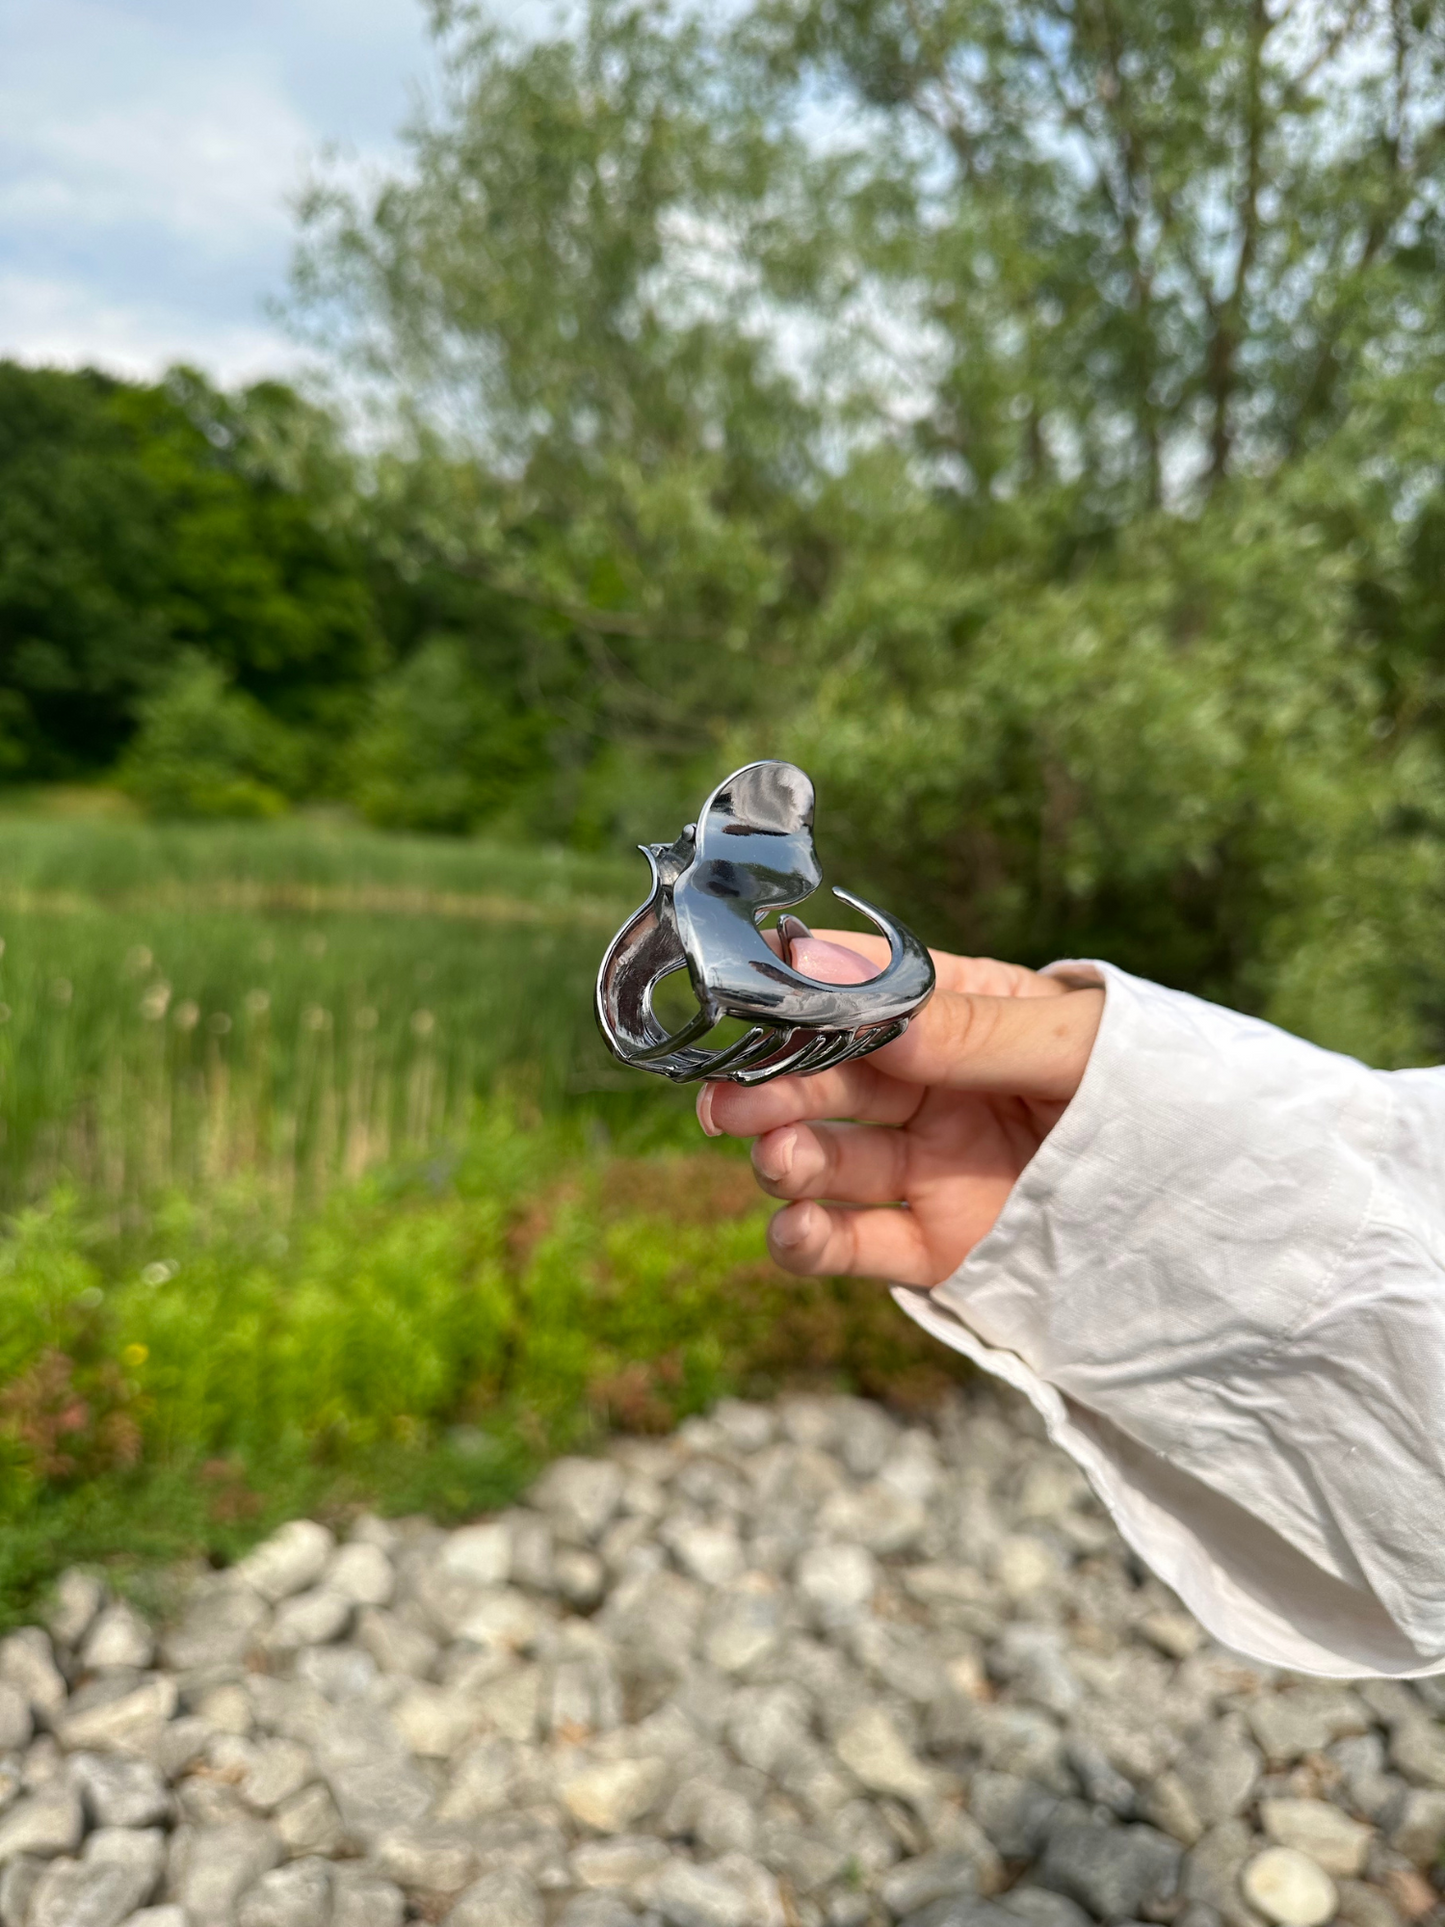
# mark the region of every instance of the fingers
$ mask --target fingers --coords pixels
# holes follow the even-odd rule
[[[790,1205],[773,1217],[768,1234],[769,1249],[777,1264],[798,1275],[847,1275],[883,1277],[897,1283],[930,1286],[946,1273],[931,1254],[914,1215],[906,1209],[846,1209],[806,1201]]]
[[[904,1197],[908,1147],[905,1135],[895,1130],[847,1125],[799,1125],[786,1125],[756,1140],[752,1152],[752,1164],[760,1186],[772,1196],[789,1199],[825,1198],[857,1204],[892,1204]]]
[[[1068,984],[1018,965],[987,958],[964,957],[938,950],[930,950],[940,991],[993,996],[1054,997],[1066,993]],[[876,975],[886,966],[890,955],[887,939],[875,934],[830,929],[814,931],[810,941],[834,951],[842,949],[867,959]],[[860,981],[826,976],[824,970],[798,962],[797,969],[826,981]],[[794,949],[795,960],[802,946]]]
[[[1076,1091],[1089,1057],[1104,1004],[1102,989],[1069,990],[1056,997],[995,997],[937,992],[899,1039],[868,1057],[810,1077],[784,1077],[751,1089],[722,1082],[703,1085],[698,1100],[698,1118],[707,1135],[757,1136],[783,1125],[814,1119],[847,1118],[894,1126],[909,1122],[929,1087],[1015,1097],[1043,1103],[1067,1103]]]

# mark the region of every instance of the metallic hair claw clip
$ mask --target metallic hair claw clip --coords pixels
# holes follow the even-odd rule
[[[804,901],[823,881],[812,838],[814,789],[805,772],[786,762],[766,761],[745,766],[721,783],[675,843],[640,846],[652,869],[653,887],[648,900],[619,931],[601,962],[595,1006],[605,1041],[621,1062],[684,1082],[718,1078],[752,1086],[785,1074],[812,1073],[866,1054],[899,1036],[934,990],[935,972],[927,951],[905,926],[842,888],[832,893],[870,919],[889,940],[890,961],[878,976],[854,985],[832,985],[804,976],[792,967],[792,946],[810,932],[798,918],[783,914],[777,925],[781,956],[768,946],[760,927],[765,915]],[[696,1016],[669,1035],[653,1011],[653,995],[662,979],[686,967],[698,1005]],[[748,1033],[731,1044],[707,1049],[703,1040],[724,1017],[748,1022]]]

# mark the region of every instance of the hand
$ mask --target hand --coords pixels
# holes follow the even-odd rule
[[[768,1244],[777,1263],[794,1273],[880,1276],[899,1283],[931,1287],[948,1277],[994,1224],[1015,1182],[1073,1096],[1085,1069],[1102,1014],[1103,990],[1074,987],[1017,966],[933,952],[939,988],[902,1037],[865,1058],[810,1077],[787,1077],[750,1089],[722,1081],[702,1086],[698,1118],[707,1134],[753,1137],[753,1171],[765,1192],[790,1201],[771,1221]],[[822,932],[793,944],[792,961],[801,972],[829,982],[859,982],[878,973],[888,959],[885,939],[846,932]]]

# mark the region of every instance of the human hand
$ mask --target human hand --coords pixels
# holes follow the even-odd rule
[[[777,1263],[795,1273],[876,1276],[928,1288],[947,1278],[994,1224],[1014,1184],[1078,1088],[1103,1013],[1103,990],[1074,987],[1017,966],[933,951],[938,989],[902,1037],[869,1056],[810,1077],[785,1077],[751,1089],[722,1081],[703,1085],[696,1109],[707,1134],[755,1138],[751,1162],[763,1191],[790,1202],[771,1221],[768,1244]],[[878,973],[889,958],[885,939],[827,930],[793,943],[790,959],[799,971],[827,982],[859,982]]]

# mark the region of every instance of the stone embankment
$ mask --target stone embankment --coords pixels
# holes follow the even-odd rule
[[[496,1927],[1067,1927],[1137,1921],[1165,1927],[1445,1927],[1432,1877],[1445,1833],[1445,1685],[1325,1684],[1276,1675],[1218,1650],[1124,1550],[1080,1477],[1011,1398],[981,1385],[923,1424],[903,1426],[874,1404],[845,1399],[726,1405],[667,1440],[618,1441],[603,1458],[558,1462],[516,1510],[460,1529],[361,1518],[342,1542],[301,1520],[193,1590],[161,1636],[83,1573],[66,1575],[48,1622],[0,1642],[0,1927],[396,1927],[405,1919]]]

